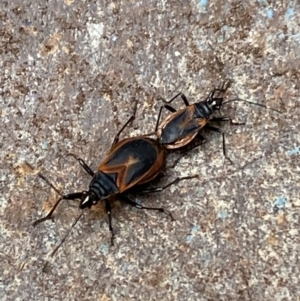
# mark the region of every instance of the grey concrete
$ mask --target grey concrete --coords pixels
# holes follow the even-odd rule
[[[293,1],[288,5],[281,1],[192,1],[36,1],[4,1],[0,2],[0,68],[1,143],[0,260],[0,300],[202,300],[300,300],[299,259],[299,208],[300,156],[299,120],[300,4]],[[222,112],[236,120],[247,122],[245,126],[221,125],[226,134],[228,154],[235,164],[231,165],[222,156],[221,137],[215,133],[204,132],[206,144],[185,154],[175,168],[167,168],[164,176],[157,184],[161,185],[180,175],[199,174],[200,178],[182,182],[159,194],[137,196],[144,205],[163,206],[173,212],[176,221],[172,222],[165,216],[155,212],[141,212],[118,202],[114,203],[113,222],[116,233],[115,247],[111,248],[106,215],[101,204],[85,214],[54,258],[48,257],[79,213],[76,202],[66,202],[59,207],[54,222],[48,221],[33,229],[32,222],[44,215],[59,196],[36,176],[40,171],[64,193],[86,189],[90,178],[67,153],[73,152],[85,159],[95,170],[108,150],[115,133],[133,112],[137,102],[137,118],[123,136],[131,136],[153,132],[162,97],[168,99],[182,90],[192,103],[202,99],[214,88],[227,79],[234,81],[226,96],[227,100],[237,97],[265,104],[269,109],[238,102],[225,105]],[[175,153],[167,159],[170,166],[176,157]],[[281,115],[269,108],[280,110]]]

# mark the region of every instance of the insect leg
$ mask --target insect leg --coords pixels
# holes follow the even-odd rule
[[[74,157],[84,169],[87,173],[93,177],[94,176],[94,172],[91,169],[85,162],[84,160],[78,157],[74,154],[73,153],[69,153],[68,155]]]
[[[181,97],[183,101],[187,108],[189,105],[190,105],[186,97],[183,93],[180,93]]]
[[[186,97],[183,93],[179,92],[181,93],[179,93],[176,95],[170,100],[166,101],[164,99],[164,102],[169,104],[173,102],[177,97],[178,99],[178,96],[182,96],[181,97],[185,105],[188,106],[190,105]]]
[[[216,122],[229,121],[231,125],[245,125],[245,122],[239,123],[235,122],[229,117],[223,116],[219,116],[221,117],[215,117],[209,120],[209,122]]]
[[[172,113],[176,112],[176,108],[175,110],[172,106],[168,105],[165,105],[161,106],[158,116],[156,124],[155,131],[156,132],[158,128],[160,122],[161,116],[162,111],[164,108],[172,112]]]
[[[206,142],[204,135],[203,137],[199,132],[196,136],[196,138],[197,138],[201,141],[192,146],[188,148],[181,152],[181,154],[183,154],[203,144]]]
[[[211,91],[208,97],[209,98],[215,98],[214,96],[216,92],[219,92],[217,97],[220,97],[218,96],[222,93],[225,93],[230,86],[231,82],[229,81],[225,81],[220,88],[216,88]]]
[[[163,208],[151,207],[146,207],[137,203],[133,201],[127,197],[123,195],[119,195],[120,199],[126,203],[138,209],[151,210],[153,210],[163,212],[168,215],[169,215],[172,220],[174,220],[173,216],[172,216],[171,212],[168,211]]]
[[[114,244],[114,233],[112,225],[111,209],[111,205],[109,200],[107,199],[105,199],[106,210],[108,217],[109,224],[109,228],[111,235],[111,246],[115,245]]]
[[[128,126],[128,124],[134,120],[135,118],[135,117],[133,114],[129,119],[119,131],[116,135],[112,144],[111,149],[117,142],[118,144],[120,134],[122,133],[124,129]]]
[[[169,100],[164,100],[163,98],[163,102],[168,103],[172,103],[180,94],[181,99],[182,99],[186,107],[188,107],[190,105],[189,102],[184,94],[180,92],[181,93],[176,94],[173,98]]]
[[[166,109],[173,113],[176,112],[176,109],[169,105],[167,105],[173,102],[178,96],[182,96],[181,97],[183,101],[186,106],[189,106],[189,103],[186,97],[183,93],[180,92],[171,99],[172,100],[166,101],[164,99],[164,102],[168,104],[162,106],[161,107],[158,116],[156,125],[155,129],[155,133],[157,130],[160,122],[161,116],[161,114],[164,107]]]
[[[180,155],[174,162],[174,163],[169,167],[174,168],[182,158],[183,157],[182,155],[194,149],[195,148],[199,147],[199,146],[204,144],[206,141],[205,137],[198,133],[195,138],[195,139],[199,140],[190,147],[185,148],[184,150],[180,151]]]
[[[195,148],[196,148],[201,145],[203,145],[206,141],[205,137],[198,133],[195,138],[195,139],[199,140],[190,147],[186,148],[178,153],[181,155],[173,162],[174,163],[167,168],[174,168],[183,157],[183,154],[190,151]]]
[[[158,187],[147,189],[142,191],[142,193],[151,193],[163,191],[165,189],[177,183],[182,180],[190,179],[194,178],[198,178],[198,175],[194,175],[190,176],[182,177],[177,177],[176,179],[162,187]]]
[[[221,134],[222,134],[223,140],[223,151],[224,157],[230,161],[232,163],[233,163],[231,159],[226,155],[225,139],[225,135],[223,131],[222,131],[218,128],[208,125],[206,125],[206,129],[217,132]]]
[[[59,204],[62,200],[71,200],[80,199],[82,195],[81,191],[80,193],[78,192],[79,193],[74,193],[62,196],[55,204],[48,214],[44,217],[38,220],[36,220],[33,224],[34,227],[38,225],[40,223],[52,218],[52,216],[55,210]]]

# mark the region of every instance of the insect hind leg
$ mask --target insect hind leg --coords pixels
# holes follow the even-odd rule
[[[232,119],[232,118],[224,116],[219,116],[221,117],[215,117],[209,120],[209,122],[218,122],[229,121],[231,125],[245,125],[245,122],[240,122],[242,123],[236,122],[235,123]]]
[[[193,176],[177,177],[176,179],[169,183],[165,185],[166,186],[152,188],[143,190],[142,193],[149,193],[160,192],[164,190],[172,185],[176,184],[180,181],[194,178],[198,178],[198,175],[191,175]]]
[[[171,220],[173,221],[174,219],[171,213],[165,209],[161,207],[147,207],[139,204],[133,201],[127,197],[123,195],[121,195],[119,196],[122,201],[138,209],[150,210],[159,211],[164,213],[170,216]]]
[[[176,109],[171,106],[167,104],[162,106],[161,106],[158,116],[155,129],[155,133],[157,131],[160,123],[162,111],[164,108],[168,110],[173,113],[176,112]]]
[[[179,152],[180,156],[174,161],[172,165],[169,166],[172,168],[174,168],[183,157],[184,154],[204,144],[206,141],[205,137],[199,133],[198,133],[195,138],[195,140],[198,140],[190,146],[188,146],[183,150]]]
[[[195,144],[181,152],[181,154],[183,154],[190,151],[191,150],[200,146],[201,145],[203,145],[206,141],[205,137],[199,133],[198,133],[195,138],[199,139],[197,140],[199,141],[195,143]]]
[[[184,103],[187,108],[190,105],[186,97],[183,93],[182,94],[181,92],[176,95],[170,100],[166,101],[164,99],[164,101],[166,104],[162,106],[161,107],[159,112],[155,129],[155,133],[158,129],[161,118],[162,111],[164,108],[173,113],[177,111],[176,109],[169,105],[171,103],[177,98],[180,96]]]

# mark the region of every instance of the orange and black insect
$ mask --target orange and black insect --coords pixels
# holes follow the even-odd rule
[[[199,138],[201,142],[191,148],[193,148],[203,143],[206,139],[200,134],[200,130],[205,127],[207,129],[222,134],[223,140],[223,155],[230,161],[226,154],[225,141],[225,133],[218,128],[210,125],[211,122],[216,122],[229,121],[233,125],[244,125],[244,123],[234,123],[231,118],[224,116],[213,117],[212,115],[215,111],[220,110],[223,105],[229,102],[236,101],[242,101],[265,107],[264,105],[251,102],[240,99],[235,99],[224,102],[224,97],[219,97],[221,93],[225,93],[229,86],[229,81],[228,83],[224,83],[222,87],[217,89],[212,90],[206,99],[197,103],[190,104],[183,93],[179,93],[160,108],[156,125],[155,131],[159,141],[166,149],[176,149],[181,148],[187,145],[196,138]],[[177,111],[177,110],[168,104],[172,102],[180,95],[186,107]],[[161,115],[164,108],[172,112],[160,124]]]
[[[134,119],[133,115],[119,132],[116,137],[110,151],[100,165],[97,172],[93,172],[89,166],[80,158],[75,157],[87,173],[93,177],[88,190],[64,195],[59,199],[49,213],[43,218],[36,221],[34,226],[52,217],[53,213],[58,205],[63,200],[80,200],[79,209],[89,208],[101,201],[105,201],[106,209],[109,220],[109,229],[111,232],[111,244],[113,245],[114,234],[112,225],[110,197],[115,196],[126,203],[140,209],[155,210],[168,213],[172,218],[172,215],[163,208],[146,207],[139,204],[132,200],[124,193],[134,186],[146,183],[154,179],[161,171],[164,166],[166,158],[164,149],[156,140],[142,136],[124,139],[119,142],[119,136],[128,123]],[[185,177],[183,178],[178,178],[174,181],[163,187],[145,190],[142,192],[149,192],[160,191],[182,179],[191,178]],[[60,194],[55,187],[42,176],[43,179]],[[69,233],[69,231],[66,236],[52,254],[53,255]],[[83,213],[82,213],[73,224],[71,228],[75,225]]]

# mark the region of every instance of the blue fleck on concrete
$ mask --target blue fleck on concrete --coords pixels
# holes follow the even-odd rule
[[[287,151],[286,150],[286,154],[290,156],[299,154],[300,150],[300,147],[296,146],[298,147],[294,147],[294,148]]]
[[[294,8],[289,8],[286,10],[285,17],[285,21],[288,22],[295,14]]]
[[[285,207],[287,203],[287,199],[283,197],[278,197],[274,203],[274,207],[275,206],[279,208],[283,208]]]
[[[267,16],[270,20],[271,19],[274,17],[275,13],[273,8],[268,8],[267,11]]]

